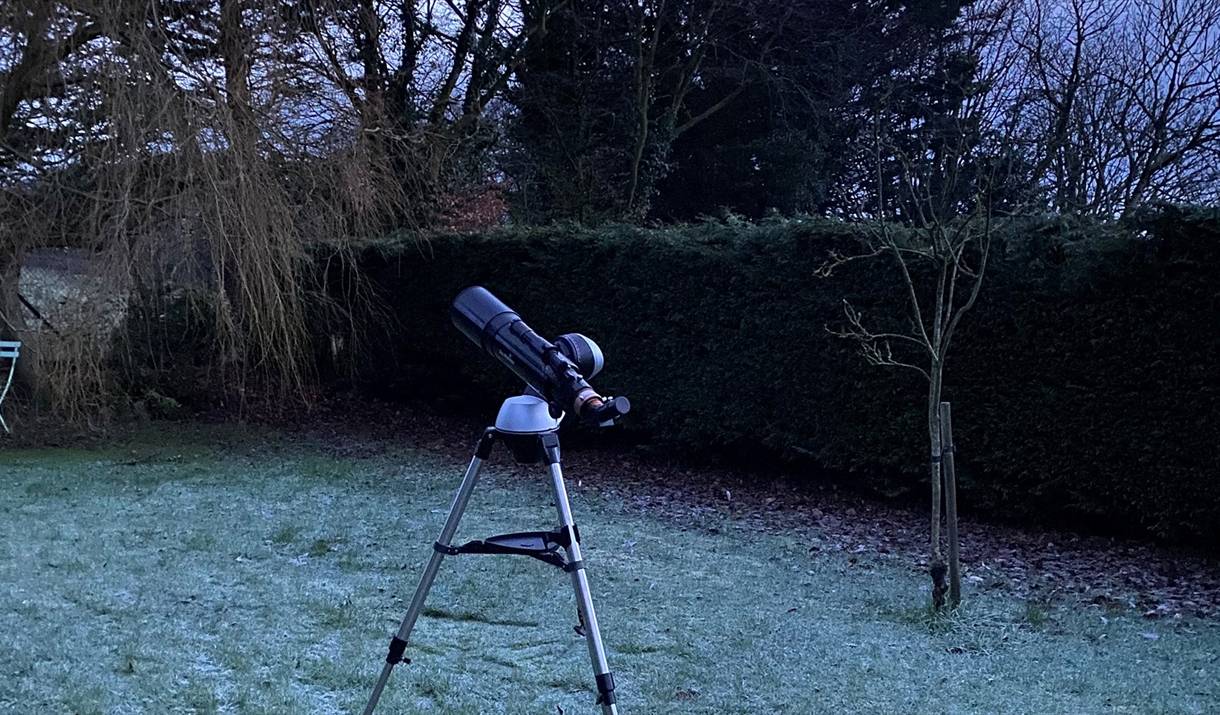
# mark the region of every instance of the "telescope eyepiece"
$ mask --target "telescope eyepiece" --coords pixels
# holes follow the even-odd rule
[[[620,396],[603,398],[598,396],[585,403],[581,416],[588,422],[598,425],[608,425],[618,418],[628,413],[630,409],[630,402],[626,397]]]

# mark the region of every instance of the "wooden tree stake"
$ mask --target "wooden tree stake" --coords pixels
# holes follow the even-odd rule
[[[950,402],[940,402],[940,431],[948,541],[949,595],[950,608],[955,608],[961,603],[961,581],[954,460],[955,452],[952,436]]]

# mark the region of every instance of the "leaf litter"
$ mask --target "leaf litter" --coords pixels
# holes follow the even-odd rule
[[[779,533],[806,539],[809,551],[842,551],[873,555],[924,573],[930,560],[927,517],[915,507],[869,499],[825,483],[804,484],[790,475],[760,476],[742,468],[690,465],[621,445],[564,434],[564,470],[569,477],[580,476],[568,489],[619,498],[637,513],[665,519],[681,529],[701,529],[715,534],[726,528],[740,532]],[[1038,603],[1074,602],[1108,611],[1132,612],[1150,620],[1220,616],[1220,558],[1138,540],[1103,537],[1032,527],[1012,527],[962,518],[959,528],[964,582],[978,591],[997,591]],[[465,464],[482,427],[475,420],[441,414],[427,405],[363,401],[330,403],[313,421],[296,425],[303,433],[323,438],[337,454],[376,454],[385,448],[387,435],[457,464]],[[352,410],[360,411],[362,419],[350,420]]]

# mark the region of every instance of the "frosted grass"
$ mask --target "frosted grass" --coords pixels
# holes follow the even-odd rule
[[[0,459],[0,713],[360,713],[463,471],[409,450],[347,461],[268,432],[199,428],[148,432],[134,442],[105,450],[4,451]],[[678,713],[1220,713],[1220,625],[1212,621],[1146,621],[1131,613],[1025,603],[998,595],[967,593],[967,606],[949,618],[928,615],[922,578],[893,554],[814,553],[796,537],[756,534],[731,521],[679,530],[673,523],[644,519],[619,501],[569,485],[623,715]],[[378,713],[595,713],[592,677],[567,575],[537,561],[515,557],[467,556],[447,560],[407,653],[414,662],[397,667]],[[544,473],[533,480],[497,473],[494,458],[459,532],[459,539],[553,526],[554,514]]]

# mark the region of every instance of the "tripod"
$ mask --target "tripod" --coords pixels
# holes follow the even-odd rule
[[[581,624],[575,628],[586,639],[598,689],[596,704],[601,706],[603,715],[617,715],[613,676],[608,666],[579,545],[580,535],[573,519],[560,466],[560,449],[557,431],[560,421],[550,415],[547,402],[533,395],[528,394],[507,399],[498,413],[495,425],[485,430],[459,488],[439,537],[433,546],[433,553],[397,633],[391,641],[385,663],[363,714],[372,715],[392,670],[397,663],[411,661],[403,657],[409,637],[444,558],[461,554],[501,554],[529,556],[557,567],[571,575]],[[531,464],[544,463],[549,466],[560,525],[549,532],[524,532],[495,536],[456,547],[450,544],[476,484],[482,466],[498,439],[506,443],[518,462]],[[558,552],[561,547],[566,553],[566,558]]]

